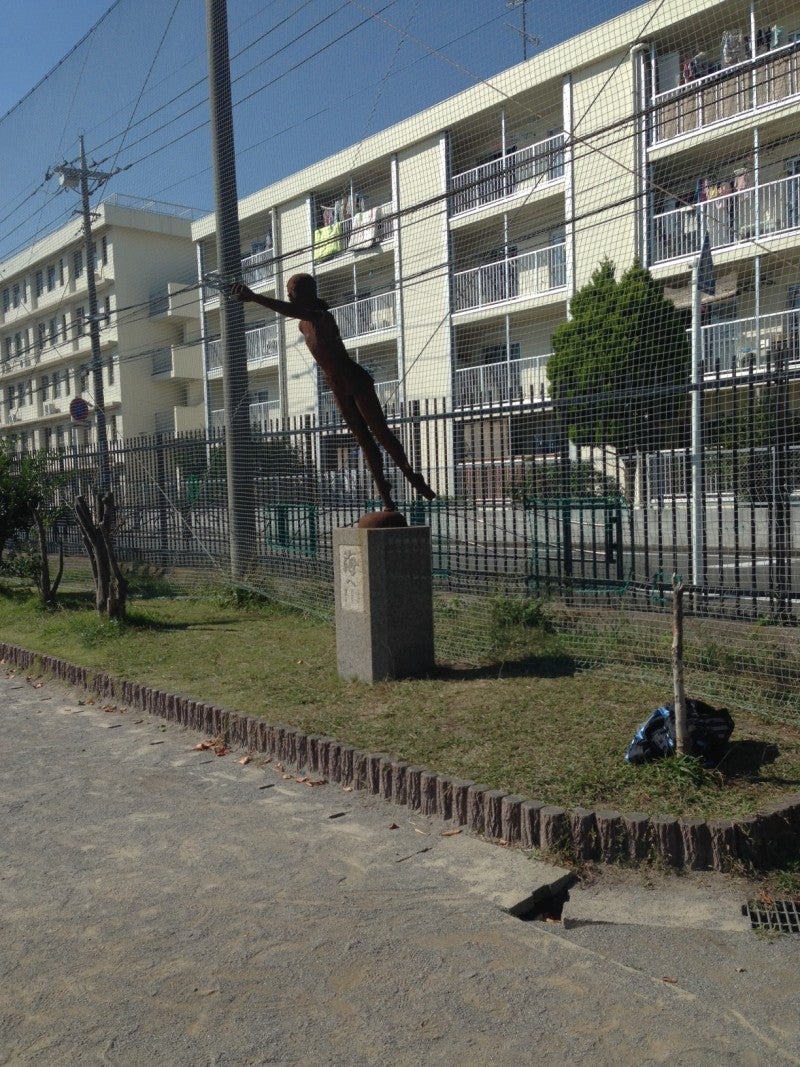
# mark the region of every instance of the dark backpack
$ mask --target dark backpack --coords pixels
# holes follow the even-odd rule
[[[725,708],[717,709],[699,700],[687,699],[687,724],[692,746],[692,754],[700,757],[708,768],[716,766],[722,757],[734,728],[734,720]],[[667,756],[675,752],[675,728],[674,703],[657,708],[637,731],[627,750],[625,758],[628,762],[637,765]]]

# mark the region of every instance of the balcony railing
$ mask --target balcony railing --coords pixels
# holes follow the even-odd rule
[[[800,363],[800,310],[791,310],[752,318],[742,319],[711,324],[701,330],[705,376],[715,377],[717,366],[722,374],[747,372],[752,360],[755,372],[766,369],[768,359],[775,360],[770,350],[783,343],[789,343],[789,362],[793,365]]]
[[[492,404],[523,400],[548,398],[549,394],[549,384],[546,373],[546,367],[550,354],[460,369],[456,369],[454,387],[454,406],[458,408],[479,408]]]
[[[255,369],[270,362],[278,356],[278,342],[277,323],[271,323],[253,329],[247,330],[245,336],[246,341],[247,363],[249,369]],[[221,371],[222,367],[221,339],[215,339],[208,342],[208,372]]]
[[[450,183],[451,198],[450,207],[451,215],[457,215],[511,196],[534,185],[543,185],[561,180],[564,175],[564,155],[565,133],[560,133],[554,136],[453,176]]]
[[[262,251],[243,258],[241,262],[242,274],[242,281],[250,287],[259,285],[270,280],[274,277],[275,270],[274,257],[272,251]]]
[[[738,244],[800,228],[800,174],[669,211],[653,216],[653,263],[699,253],[707,227],[713,249]]]
[[[279,418],[280,414],[280,400],[253,403],[249,405],[249,415],[251,427],[257,429],[262,428],[269,420]],[[221,432],[224,428],[225,422],[223,409],[215,409],[210,412],[209,421],[209,427],[212,434]]]
[[[392,328],[397,325],[395,292],[391,291],[358,300],[348,304],[331,308],[331,312],[338,325],[342,338],[346,339]]]
[[[566,287],[566,267],[565,246],[564,242],[511,258],[502,259],[471,270],[460,272],[454,275],[454,310],[459,311],[486,306],[509,300],[534,296]]]
[[[748,112],[760,109],[800,93],[800,43],[795,42],[765,54],[656,95],[653,100],[654,110],[653,138],[655,142],[662,142]]]
[[[389,411],[400,403],[400,383],[398,379],[392,379],[387,381],[375,382],[375,389],[379,400],[385,411]],[[322,391],[319,397],[319,418],[321,423],[331,422],[338,423],[343,419],[334,400],[333,394],[327,391]]]

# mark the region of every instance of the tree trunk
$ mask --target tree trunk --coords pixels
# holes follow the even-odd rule
[[[56,594],[63,574],[64,562],[63,544],[59,544],[59,567],[55,578],[51,584],[49,562],[47,548],[47,538],[45,525],[41,514],[38,509],[33,512],[34,521],[37,531],[40,556],[40,568],[38,584],[42,605],[47,607],[56,605]]]
[[[113,542],[116,517],[113,492],[109,491],[96,497],[97,519],[83,497],[79,495],[75,501],[75,510],[83,542],[90,559],[96,592],[96,607],[99,613],[111,619],[123,619],[125,615],[128,584],[117,562]]]
[[[673,575],[672,657],[675,723],[676,750],[679,755],[690,754],[691,742],[688,731],[686,703],[683,668],[683,598],[684,586],[682,581],[676,581]]]

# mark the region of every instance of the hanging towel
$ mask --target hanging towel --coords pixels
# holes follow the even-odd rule
[[[340,222],[335,222],[330,225],[319,227],[314,234],[314,250],[313,257],[315,262],[329,258],[342,250],[342,227]]]
[[[350,239],[349,246],[352,250],[362,250],[371,248],[377,240],[377,209],[373,208],[357,213],[352,220],[352,234]]]

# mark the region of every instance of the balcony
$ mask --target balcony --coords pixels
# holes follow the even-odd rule
[[[747,113],[763,109],[797,95],[800,90],[800,43],[795,42],[765,54],[656,95],[653,99],[653,141],[661,143]]]
[[[460,369],[456,369],[454,384],[454,407],[459,408],[482,408],[494,404],[533,399],[545,399],[549,397],[549,384],[546,373],[549,354],[531,357]]]
[[[766,369],[768,360],[774,361],[774,349],[785,343],[789,343],[789,364],[796,368],[800,363],[800,348],[797,343],[800,336],[800,310],[791,310],[763,316],[711,324],[701,330],[705,378],[715,378],[718,366],[720,374],[741,375],[749,370],[752,361],[755,373]]]
[[[788,232],[800,228],[800,174],[676,209],[654,216],[652,222],[652,263],[699,254],[707,227],[712,249],[748,243],[762,238]]]
[[[375,390],[381,404],[387,414],[391,413],[392,408],[397,407],[400,402],[400,382],[397,378],[385,381],[375,382]],[[319,418],[321,423],[342,423],[342,418],[331,392],[323,391],[319,397]]]
[[[393,328],[397,325],[396,306],[396,293],[392,291],[361,299],[348,304],[331,308],[331,313],[336,321],[343,339],[358,337]]]
[[[274,362],[278,354],[278,331],[277,322],[247,330],[245,335],[248,370],[254,370]],[[222,373],[222,360],[221,339],[216,339],[208,342],[208,364],[207,368],[209,377],[220,377]]]
[[[203,375],[202,366],[202,353],[199,345],[177,345],[154,350],[151,354],[151,376],[163,379],[202,379]]]
[[[262,251],[243,258],[241,262],[242,280],[246,285],[252,288],[265,284],[274,278],[275,270],[274,257],[272,251]]]
[[[456,216],[535,188],[561,181],[564,176],[564,156],[565,134],[561,133],[542,141],[453,176],[450,182],[450,216]]]
[[[166,318],[171,317],[183,320],[195,319],[199,316],[198,299],[196,281],[168,283],[166,290],[150,294],[148,311],[150,318]]]
[[[394,236],[394,216],[392,202],[387,202],[377,207],[315,230],[313,255],[315,262],[319,265],[346,252],[368,252]]]
[[[537,296],[566,288],[566,266],[565,245],[564,242],[522,254],[512,258],[501,259],[471,270],[460,272],[454,275],[454,312],[489,306],[508,301]]]
[[[280,400],[275,400],[249,404],[250,427],[254,429],[265,429],[269,421],[280,418]],[[210,411],[209,428],[212,434],[218,434],[223,431],[225,422],[223,408]]]

